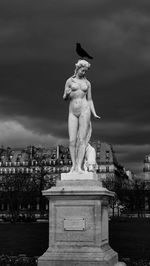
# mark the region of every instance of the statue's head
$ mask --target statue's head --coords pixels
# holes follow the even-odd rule
[[[87,71],[90,67],[90,63],[85,60],[80,60],[82,59],[78,60],[78,62],[74,65],[76,66],[74,75],[76,76],[77,72],[79,74],[77,75],[84,76]]]

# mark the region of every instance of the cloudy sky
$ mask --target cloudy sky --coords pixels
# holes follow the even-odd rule
[[[35,0],[0,0],[0,145],[18,147],[30,144],[38,144],[50,146],[60,143],[66,144],[68,137],[67,126],[68,104],[62,100],[65,80],[74,73],[74,65],[78,59],[75,49],[75,43],[79,42],[94,58],[91,63],[91,68],[88,74],[88,78],[91,82],[93,99],[97,113],[103,118],[99,121],[92,120],[93,130],[93,139],[98,139],[102,142],[107,142],[112,144],[119,162],[139,175],[142,170],[144,156],[150,152],[150,125],[149,120],[150,104],[150,0],[91,0]]]

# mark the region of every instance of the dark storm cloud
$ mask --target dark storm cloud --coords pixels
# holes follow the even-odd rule
[[[37,142],[43,143],[40,137],[46,138],[50,133],[51,137],[50,143],[57,143],[58,139],[68,139],[67,126],[68,103],[62,101],[62,97],[65,81],[74,72],[74,65],[78,58],[75,52],[75,44],[78,40],[94,57],[88,77],[92,84],[93,98],[97,112],[103,119],[99,122],[93,121],[93,137],[123,147],[130,147],[139,145],[139,156],[144,156],[144,147],[149,144],[150,129],[149,124],[149,113],[150,83],[149,79],[150,69],[150,39],[149,35],[150,23],[150,1],[136,1],[84,0],[77,1],[73,0],[69,1],[45,0],[41,1],[17,0],[1,0],[0,6],[0,111],[1,127],[5,133],[6,127],[5,121],[9,121],[9,125],[20,134],[24,131],[24,139],[22,143],[26,143],[26,139],[33,141],[35,133]],[[124,162],[140,160],[129,148],[128,152],[118,153],[119,158]],[[17,143],[10,138],[10,143]]]

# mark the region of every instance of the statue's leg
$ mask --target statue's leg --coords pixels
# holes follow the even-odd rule
[[[78,122],[78,118],[70,112],[69,115],[68,119],[68,123],[69,139],[69,147],[72,163],[72,167],[70,171],[71,172],[75,171],[76,165],[76,144],[77,138]]]
[[[86,112],[82,114],[81,114],[79,118],[79,135],[78,133],[79,140],[79,144],[77,158],[77,170],[79,173],[83,173],[84,171],[82,169],[82,165],[85,154],[86,146],[86,140],[90,125],[90,112]]]

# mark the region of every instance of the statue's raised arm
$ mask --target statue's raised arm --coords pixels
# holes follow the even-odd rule
[[[90,67],[90,64],[85,60],[79,60],[76,64],[75,72],[73,76],[69,78],[66,82],[63,97],[64,100],[70,99],[69,112],[68,122],[69,140],[69,145],[70,153],[72,161],[72,165],[71,172],[76,171],[74,172],[82,173],[84,172],[83,168],[83,164],[86,153],[87,146],[91,136],[91,112],[96,118],[100,118],[96,113],[93,102],[91,92],[91,83],[87,80],[85,75],[87,71]]]

